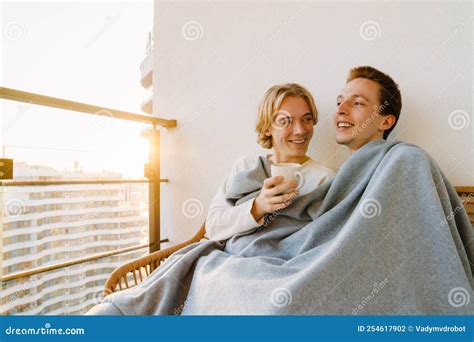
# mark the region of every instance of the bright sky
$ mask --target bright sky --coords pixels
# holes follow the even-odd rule
[[[1,51],[1,86],[142,114],[139,104],[152,93],[141,86],[139,66],[144,59],[148,33],[153,29],[153,1],[113,2],[37,2],[33,3],[1,1],[2,22]],[[2,112],[0,119],[0,143],[2,147],[1,155],[30,163],[52,166],[58,168],[72,169],[75,161],[79,161],[86,171],[122,171],[126,176],[143,177],[143,165],[147,159],[147,140],[139,136],[146,125],[54,109],[10,101],[0,100]]]

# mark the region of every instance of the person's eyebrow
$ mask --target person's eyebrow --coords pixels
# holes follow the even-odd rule
[[[352,94],[352,95],[348,97],[351,98],[355,98],[359,97],[362,98],[368,102],[370,102],[368,98],[360,94]],[[344,100],[344,96],[343,95],[339,95],[336,99],[337,101],[341,101]]]
[[[369,99],[364,96],[360,94],[355,94],[350,97],[360,97],[367,101],[368,102],[370,102]]]

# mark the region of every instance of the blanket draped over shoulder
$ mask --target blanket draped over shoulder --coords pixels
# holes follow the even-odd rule
[[[187,246],[171,256],[139,286],[107,296],[103,302],[91,310],[90,314],[159,315],[193,314],[284,315],[334,315],[474,314],[473,295],[474,233],[462,202],[435,162],[420,147],[400,142],[388,142],[380,140],[369,143],[349,157],[332,181],[317,187],[314,191],[297,197],[289,207],[266,216],[263,226],[222,241],[203,241]],[[233,181],[226,196],[230,204],[237,205],[259,194],[264,180],[270,176],[270,160],[261,156],[252,169],[238,174]]]

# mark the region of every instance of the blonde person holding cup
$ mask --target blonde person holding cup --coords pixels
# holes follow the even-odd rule
[[[266,214],[270,214],[291,205],[297,194],[310,192],[318,186],[333,178],[335,174],[332,170],[317,163],[306,154],[318,119],[318,113],[312,95],[302,86],[294,83],[272,86],[265,94],[259,105],[256,129],[259,144],[266,149],[271,149],[272,153],[265,156],[272,162],[272,177],[265,179],[260,195],[237,206],[230,205],[226,200],[226,192],[234,177],[240,172],[252,169],[259,156],[241,158],[235,162],[229,175],[219,188],[210,205],[206,221],[206,231],[208,239],[220,241],[226,240],[237,234],[246,232],[262,225]],[[280,176],[274,176],[276,170]]]

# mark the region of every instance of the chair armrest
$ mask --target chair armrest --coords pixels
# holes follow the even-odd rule
[[[105,297],[111,293],[129,288],[137,285],[142,282],[147,277],[168,257],[175,252],[186,246],[199,241],[205,237],[205,224],[203,223],[198,232],[190,239],[184,242],[168,248],[154,252],[137,259],[124,264],[115,269],[106,281],[103,293],[103,297]],[[127,279],[128,273],[133,275],[134,284],[130,286]],[[142,273],[142,269],[144,269],[144,274]]]

